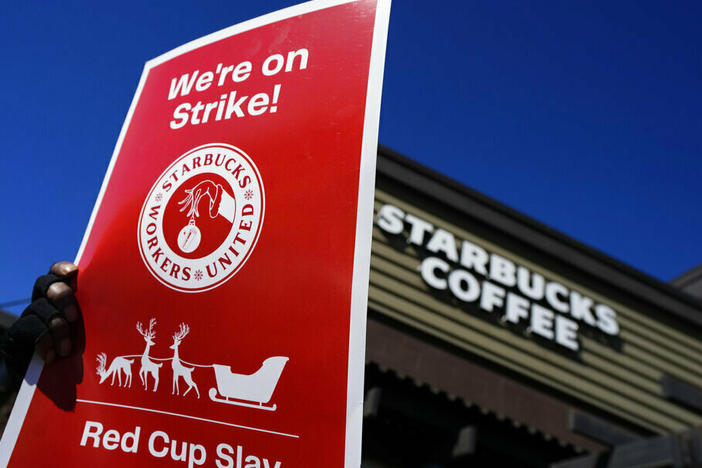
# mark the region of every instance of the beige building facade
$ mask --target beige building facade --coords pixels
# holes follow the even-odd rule
[[[697,466],[702,463],[702,305],[697,298],[669,284],[662,283],[381,146],[379,152],[370,279],[364,443],[364,467],[541,466],[578,467],[613,466]]]

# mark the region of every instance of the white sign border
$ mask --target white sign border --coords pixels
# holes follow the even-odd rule
[[[358,468],[361,463],[361,436],[363,416],[363,397],[365,358],[365,340],[368,290],[373,219],[373,207],[378,134],[383,77],[391,0],[377,0],[371,52],[364,119],[359,179],[359,185],[351,298],[349,346],[347,378],[347,399],[345,453],[344,468]],[[297,16],[361,0],[314,0],[264,15],[232,26],[194,40],[146,62],[135,93],[121,130],[74,263],[79,265],[119,153],[150,70],[178,56],[214,42],[260,27]],[[0,443],[0,466],[6,467],[10,460],[44,365],[43,361],[35,354],[28,368]]]
[[[369,70],[362,142],[358,198],[351,304],[348,367],[347,378],[347,409],[345,455],[345,468],[358,468],[361,464],[361,457],[364,387],[366,328],[368,295],[373,219],[379,124],[382,89],[391,0],[377,0],[377,4]]]

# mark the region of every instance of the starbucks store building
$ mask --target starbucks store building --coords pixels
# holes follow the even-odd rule
[[[363,449],[363,468],[408,467],[428,468],[480,466],[538,467],[702,467],[702,292],[702,269],[692,270],[669,285],[652,278],[386,148],[379,147],[368,310]]]

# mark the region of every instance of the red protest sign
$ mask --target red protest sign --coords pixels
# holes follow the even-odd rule
[[[36,358],[32,363],[2,441],[0,462],[14,466],[61,464],[152,466],[179,464],[238,468],[267,467],[359,466],[364,335],[377,129],[389,2],[385,0],[322,1],[289,8],[201,38],[147,63],[118,142],[77,259],[80,267],[78,296],[83,314],[80,354],[43,368]]]

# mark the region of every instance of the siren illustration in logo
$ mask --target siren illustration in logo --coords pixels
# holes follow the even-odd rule
[[[224,143],[213,143],[194,148],[178,158],[157,178],[143,205],[138,224],[138,241],[142,259],[155,278],[170,288],[184,292],[202,292],[221,285],[239,271],[249,257],[256,244],[264,218],[265,198],[261,177],[251,158],[239,148]]]

